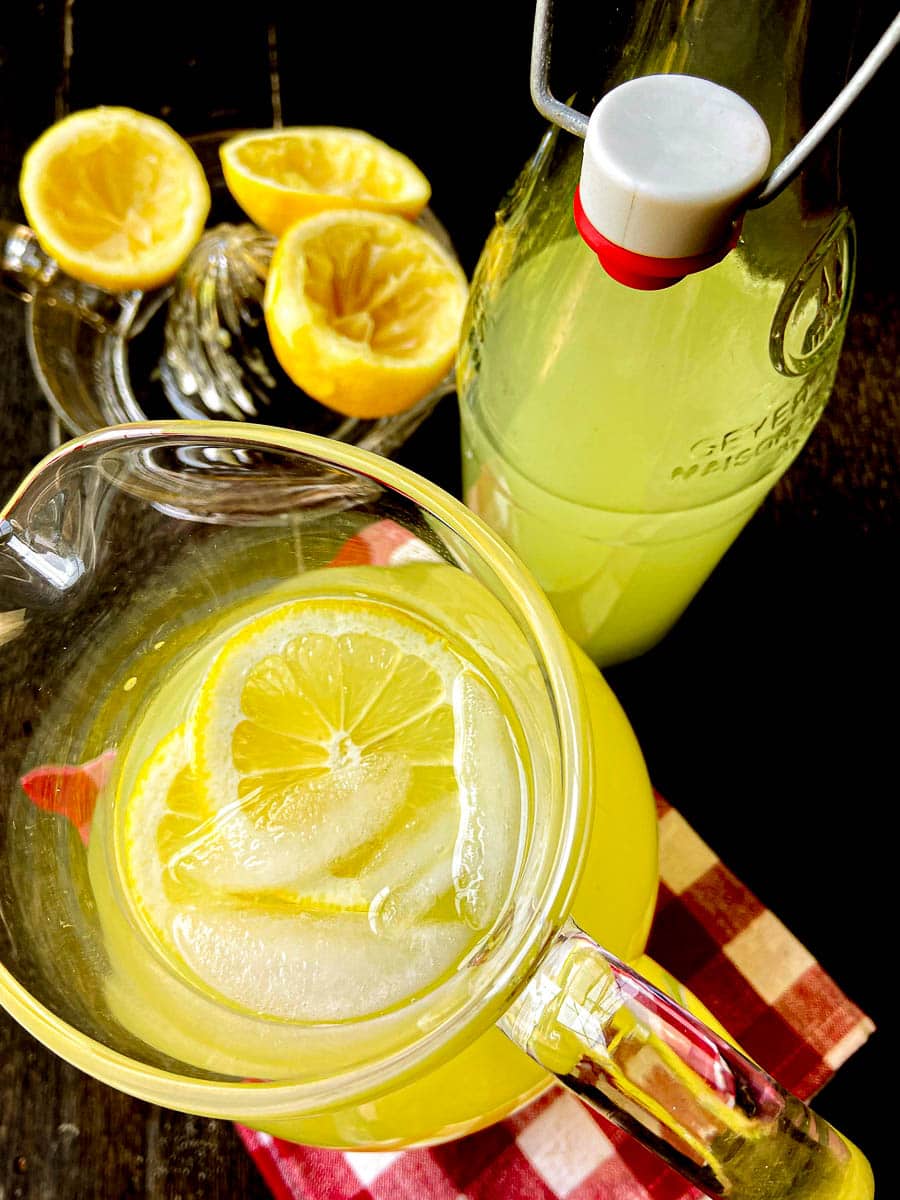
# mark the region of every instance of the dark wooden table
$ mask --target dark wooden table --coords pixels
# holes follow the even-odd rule
[[[888,1119],[896,1004],[892,1002],[895,843],[898,638],[897,550],[900,442],[896,198],[886,175],[895,169],[896,145],[882,142],[897,106],[897,65],[891,64],[845,127],[845,185],[859,225],[860,264],[855,302],[833,400],[804,450],[663,646],[607,674],[642,742],[655,784],[794,932],[881,1028],[819,1095],[819,1111],[866,1149],[884,1179],[891,1146]],[[313,38],[299,34],[308,17],[263,4],[226,21],[222,7],[161,0],[151,23],[103,0],[71,6],[60,0],[7,0],[0,37],[0,216],[19,216],[16,179],[26,145],[67,105],[125,102],[166,114],[180,128],[191,129],[212,110],[218,125],[272,123],[269,68],[277,58],[285,122],[345,124],[368,128],[413,155],[434,182],[434,205],[471,270],[502,193],[536,142],[541,126],[527,99],[530,4],[510,26],[487,26],[483,4],[459,3],[423,26],[412,5],[321,15]],[[0,1200],[265,1197],[267,1192],[229,1124],[168,1112],[116,1093],[58,1061],[0,1012]],[[51,444],[49,414],[27,363],[20,303],[0,295],[0,492],[4,497]],[[397,457],[458,492],[457,417],[449,397]],[[77,37],[69,78],[62,72],[64,15],[75,13]],[[887,2],[866,7],[869,44],[891,16]],[[408,21],[417,42],[413,55],[400,55],[397,32]],[[181,48],[172,58],[171,32]]]

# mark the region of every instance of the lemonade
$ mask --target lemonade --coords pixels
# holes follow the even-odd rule
[[[688,1180],[733,1182],[735,1196],[809,1194],[814,1174],[824,1182],[846,1182],[849,1153],[829,1126],[568,921],[570,916],[623,958],[639,957],[648,928],[656,885],[655,817],[646,772],[627,721],[583,655],[571,651],[545,600],[490,532],[432,485],[360,451],[253,427],[235,437],[223,426],[134,426],[102,431],[56,453],[7,506],[11,547],[26,538],[31,595],[37,596],[23,621],[9,622],[4,701],[10,717],[15,782],[3,828],[0,998],[46,1045],[98,1079],[156,1104],[237,1121],[312,1144],[376,1148],[436,1141],[473,1130],[508,1113],[548,1083],[529,1053],[604,1112],[620,1097]]]
[[[320,581],[325,595],[281,604],[226,630],[194,654],[164,683],[124,747],[114,803],[121,880],[141,920],[176,969],[224,1004],[286,1021],[348,1021],[379,1013],[430,988],[468,954],[491,927],[511,884],[527,814],[525,771],[498,686],[463,648],[452,648],[412,614],[378,601],[357,599],[336,569]]]
[[[271,582],[291,559],[291,540],[253,539],[253,585],[237,583],[249,559],[238,554],[222,572],[233,596],[201,615],[189,608],[160,646],[159,604],[132,615],[128,654],[115,664],[103,702],[93,707],[83,746],[85,756],[117,745],[112,771],[95,810],[87,851],[88,880],[108,964],[101,1000],[123,1035],[152,1047],[159,1061],[235,1079],[287,1079],[333,1069],[387,1020],[428,1021],[439,1009],[442,983],[465,970],[495,935],[531,835],[534,788],[545,787],[552,724],[525,641],[488,589],[465,573],[440,562],[319,568]],[[266,1120],[269,1131],[317,1145],[397,1146],[456,1135],[499,1118],[547,1085],[546,1074],[492,1026],[450,1061],[415,1073],[387,1095],[309,1117]],[[593,665],[581,659],[587,695],[601,739],[595,767],[598,814],[574,914],[623,956],[639,955],[649,927],[656,885],[655,812],[643,762],[627,722]]]

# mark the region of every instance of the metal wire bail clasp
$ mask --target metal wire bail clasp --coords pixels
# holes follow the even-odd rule
[[[776,197],[797,175],[810,155],[843,117],[900,42],[900,11],[878,42],[839,94],[799,142],[770,172],[746,203],[747,208],[761,207]],[[587,133],[588,117],[555,98],[549,88],[549,74],[553,0],[536,0],[530,76],[532,100],[539,112],[555,124],[583,139]]]

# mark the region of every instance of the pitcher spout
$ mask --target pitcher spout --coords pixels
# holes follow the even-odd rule
[[[59,541],[50,544],[40,535],[34,535],[14,521],[0,519],[0,603],[7,612],[39,608],[43,609],[56,604],[65,596],[70,595],[84,576],[87,569],[83,558],[72,548]]]

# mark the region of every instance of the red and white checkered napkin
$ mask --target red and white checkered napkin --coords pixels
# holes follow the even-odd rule
[[[675,809],[659,798],[661,887],[649,953],[687,985],[716,1015],[750,1055],[800,1098],[809,1098],[867,1038],[875,1026],[840,990],[785,926],[724,866]],[[697,1200],[701,1195],[648,1151],[556,1086],[516,1115],[481,1132],[432,1149],[385,1153],[348,1153],[310,1149],[240,1127],[239,1132],[277,1200]]]

